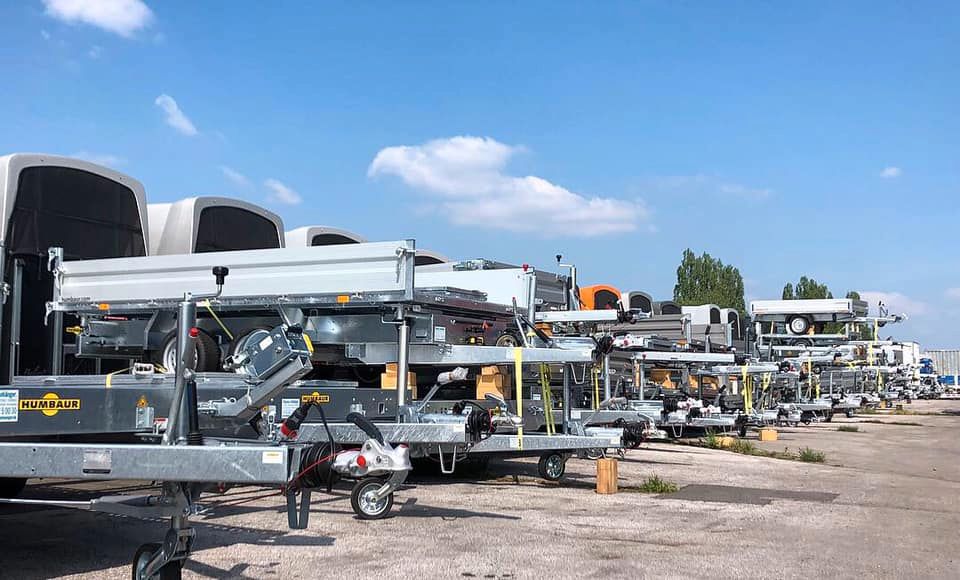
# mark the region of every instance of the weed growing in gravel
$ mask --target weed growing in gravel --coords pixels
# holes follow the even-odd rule
[[[814,463],[821,463],[825,462],[826,457],[824,453],[820,451],[806,447],[800,450],[798,457],[799,461]]]
[[[679,487],[677,484],[661,479],[658,475],[654,475],[647,478],[641,485],[637,486],[636,490],[645,493],[653,493],[657,494],[672,493],[678,491]]]
[[[707,448],[712,449],[720,449],[722,446],[720,439],[716,434],[712,432],[708,432],[704,440],[704,444]]]
[[[736,439],[729,449],[734,452],[749,455],[757,455],[758,449],[755,444],[750,441],[742,439]]]
[[[859,426],[849,425],[838,426],[837,431],[842,432],[858,432],[859,430]]]

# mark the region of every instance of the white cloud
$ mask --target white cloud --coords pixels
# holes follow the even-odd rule
[[[88,51],[88,56],[92,59],[98,59],[101,55],[103,51],[102,47],[97,45],[93,45]]]
[[[881,178],[890,179],[900,177],[902,174],[902,169],[898,167],[894,166],[888,166],[881,171],[879,175]]]
[[[190,119],[186,116],[172,97],[166,94],[162,94],[155,99],[155,104],[163,110],[166,116],[166,123],[185,136],[194,136],[198,134],[198,131]]]
[[[153,14],[149,7],[140,0],[43,0],[47,15],[70,24],[81,23],[92,25],[128,38],[138,31],[148,26],[153,21]]]
[[[250,189],[252,186],[252,182],[243,174],[227,166],[221,166],[219,167],[225,178],[236,186],[245,189]]]
[[[945,291],[945,296],[950,299],[955,300],[960,300],[960,287],[953,287],[955,288],[950,288]]]
[[[273,201],[289,205],[296,205],[302,203],[302,198],[299,193],[278,180],[270,178],[264,181],[264,186],[268,188],[271,193],[269,198]]]
[[[458,136],[430,141],[421,145],[387,147],[378,152],[368,169],[368,176],[395,175],[410,187],[434,196],[439,202],[433,207],[454,224],[469,225],[554,236],[594,236],[635,230],[642,225],[649,228],[650,211],[641,200],[629,201],[610,198],[586,197],[536,176],[519,177],[507,175],[504,171],[509,160],[524,148],[507,145],[490,138]]]
[[[47,30],[43,29],[39,32],[44,40],[50,40],[51,36],[49,32]]]
[[[111,154],[97,153],[85,151],[80,151],[71,154],[70,157],[84,160],[89,162],[108,167],[115,167],[125,163],[125,159]]]
[[[906,314],[910,316],[926,314],[929,310],[928,304],[922,301],[911,298],[899,292],[865,291],[860,291],[861,298],[869,303],[871,312],[875,313],[879,303],[882,302],[891,314]]]

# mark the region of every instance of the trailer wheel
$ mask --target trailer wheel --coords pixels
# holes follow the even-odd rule
[[[506,332],[499,336],[496,341],[495,346],[500,347],[517,347],[522,344],[521,340],[516,336],[510,332]]]
[[[787,324],[788,329],[792,334],[801,335],[807,332],[811,325],[810,321],[806,316],[795,315],[788,319]]]
[[[747,436],[748,431],[748,427],[746,423],[742,424],[738,427],[738,436],[742,438]]]
[[[565,472],[566,460],[560,453],[551,453],[541,456],[538,465],[538,472],[541,477],[549,481],[557,481],[562,478]]]
[[[200,329],[196,342],[197,347],[196,370],[200,372],[214,372],[220,369],[220,350],[215,340],[204,331]],[[176,369],[176,348],[177,340],[176,331],[166,338],[162,347],[152,358],[154,363],[162,365],[168,372]]]
[[[0,478],[0,498],[9,499],[15,498],[21,493],[25,486],[27,480],[24,478]]]
[[[585,455],[587,459],[592,460],[597,460],[603,458],[605,455],[606,450],[602,448],[591,448],[585,450]]]
[[[853,418],[855,415],[854,409],[850,408],[847,408],[845,412],[845,416],[848,418]]]
[[[182,561],[178,560],[169,562],[160,569],[159,573],[154,575],[149,578],[143,574],[143,571],[155,553],[162,549],[161,543],[148,543],[140,546],[135,553],[132,566],[132,580],[181,580],[182,576]]]
[[[373,520],[385,518],[392,508],[394,501],[394,496],[393,492],[377,501],[372,495],[384,485],[384,481],[377,478],[368,478],[358,481],[354,486],[351,493],[351,507],[360,520]]]

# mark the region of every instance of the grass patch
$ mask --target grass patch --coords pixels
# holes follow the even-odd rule
[[[722,447],[721,439],[714,432],[708,432],[706,436],[703,441],[704,446],[710,449],[721,449]]]
[[[919,414],[911,410],[901,408],[899,409],[894,409],[892,413],[894,415],[912,415]]]
[[[660,494],[673,493],[679,491],[679,486],[672,482],[661,479],[658,475],[652,475],[645,480],[639,485],[632,489],[644,493]]]
[[[817,463],[824,463],[826,458],[825,453],[806,447],[801,449],[797,458],[802,462]]]
[[[750,441],[742,439],[736,439],[729,448],[730,451],[747,455],[756,455],[759,450],[755,444]]]
[[[844,425],[839,427],[838,426],[837,431],[842,432],[859,432],[859,427],[854,425]]]
[[[873,415],[878,414],[878,409],[874,407],[862,407],[855,412],[858,414]]]
[[[925,425],[917,422],[907,421],[894,421],[872,420],[865,420],[860,423],[867,423],[883,425],[911,426],[921,427]]]

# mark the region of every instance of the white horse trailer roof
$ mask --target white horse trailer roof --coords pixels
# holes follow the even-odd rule
[[[147,210],[143,186],[133,178],[83,160],[40,154],[13,154],[0,157],[0,202],[4,219],[0,220],[0,276],[8,285],[2,311],[4,330],[10,335],[0,346],[0,381],[6,381],[21,373],[58,373],[64,360],[59,342],[62,338],[62,323],[56,318],[48,320],[45,303],[53,293],[54,281],[47,269],[47,250],[52,247],[61,247],[65,258],[76,261],[146,256],[149,247]]]
[[[280,217],[267,209],[245,201],[224,197],[205,196],[188,198],[172,203],[148,205],[150,228],[154,234],[151,239],[151,254],[160,255],[203,253],[213,251],[228,251],[277,248],[284,247],[283,223]]]
[[[721,310],[718,305],[710,304],[695,306],[682,306],[682,314],[689,314],[691,318],[691,323],[701,325],[720,324],[725,322],[721,315]]]
[[[450,263],[451,259],[448,257],[435,251],[423,249],[416,249],[415,264],[418,266],[425,266],[430,265]]]
[[[369,241],[366,237],[354,232],[344,229],[329,226],[316,225],[297,228],[285,233],[287,247],[303,247],[365,243]]]
[[[0,186],[2,190],[0,197],[3,218],[0,222],[0,244],[9,248],[9,227],[16,203],[21,177],[24,171],[31,168],[63,168],[75,170],[102,177],[128,188],[136,201],[143,241],[145,248],[149,246],[146,196],[143,185],[136,179],[106,167],[78,159],[46,154],[16,153],[0,157]],[[83,201],[96,207],[97,198]]]
[[[653,306],[654,302],[651,295],[642,291],[630,291],[625,293],[624,292],[622,299],[627,308],[633,310],[639,310],[648,314],[653,314]]]

